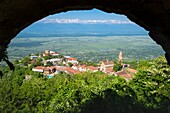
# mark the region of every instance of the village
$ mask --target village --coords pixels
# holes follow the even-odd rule
[[[41,73],[49,78],[51,78],[55,76],[60,73],[66,73],[70,75],[78,74],[82,74],[88,71],[89,72],[94,73],[92,72],[97,72],[99,71],[104,73],[107,75],[120,76],[127,80],[131,80],[134,76],[134,75],[137,71],[130,66],[130,64],[125,64],[122,62],[123,56],[122,58],[122,53],[120,50],[118,57],[118,61],[119,61],[121,65],[121,69],[118,71],[113,70],[114,66],[116,65],[113,61],[105,60],[99,61],[99,62],[96,66],[92,65],[88,65],[85,63],[83,64],[79,62],[77,58],[75,58],[68,56],[63,56],[56,52],[48,50],[44,50],[46,51],[44,53],[40,53],[37,55],[31,54],[30,57],[30,62],[34,64],[38,58],[41,62],[41,65],[38,65],[32,68],[32,71],[36,72]]]

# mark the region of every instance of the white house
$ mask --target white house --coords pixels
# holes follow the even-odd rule
[[[80,72],[84,72],[88,69],[86,69],[86,65],[83,65],[79,66],[79,70]]]
[[[42,72],[43,73],[45,68],[47,68],[42,66],[38,66],[36,67],[35,67],[31,70],[37,72]]]
[[[67,58],[67,63],[78,64],[77,58]]]
[[[53,59],[45,60],[48,62],[62,62],[62,59],[55,58]]]
[[[74,65],[70,68],[73,68],[75,70],[79,70],[78,66]]]
[[[87,66],[87,70],[91,71],[96,72],[98,71],[98,67],[91,66]]]
[[[58,56],[60,55],[56,52],[52,51],[50,51],[50,55],[54,56]]]
[[[107,68],[113,68],[114,66],[114,62],[110,61],[101,61],[101,63],[100,70],[104,72],[105,72]]]

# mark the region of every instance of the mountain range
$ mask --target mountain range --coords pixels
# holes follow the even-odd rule
[[[34,37],[50,37],[57,36],[62,37],[69,36],[67,37],[85,36],[121,36],[136,35],[134,36],[141,35],[147,35],[147,31],[137,25],[133,23],[127,24],[91,24],[73,23],[67,23],[69,24],[61,23],[40,23],[40,22],[31,25],[23,30],[17,37],[19,38]]]

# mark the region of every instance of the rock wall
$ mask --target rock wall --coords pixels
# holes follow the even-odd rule
[[[49,15],[50,15],[71,10],[89,10],[95,8],[99,9],[108,13],[114,13],[126,15],[129,19],[147,30],[152,39],[162,46],[166,53],[166,58],[170,65],[170,40],[169,36],[170,36],[169,30],[170,26],[170,1],[168,0],[1,0],[0,3],[0,52],[1,52],[0,56],[0,60],[4,57],[5,53],[4,53],[7,47],[11,40],[12,39],[22,30],[26,27],[35,22]]]

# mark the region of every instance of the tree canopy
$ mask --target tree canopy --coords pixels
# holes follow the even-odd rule
[[[0,112],[3,113],[14,112],[21,113],[25,112],[30,113],[41,113],[45,112],[46,113],[50,112],[55,113],[168,113],[168,107],[170,104],[170,68],[163,57],[158,58],[153,60],[147,61],[140,61],[138,68],[138,72],[135,76],[131,81],[127,81],[120,77],[113,76],[109,76],[103,73],[95,73],[87,72],[83,74],[79,74],[71,76],[65,73],[59,74],[50,79],[38,73],[30,71],[32,68],[15,65],[15,71],[10,71],[7,66],[1,69],[3,75],[0,79]],[[26,80],[26,76],[31,78]]]

